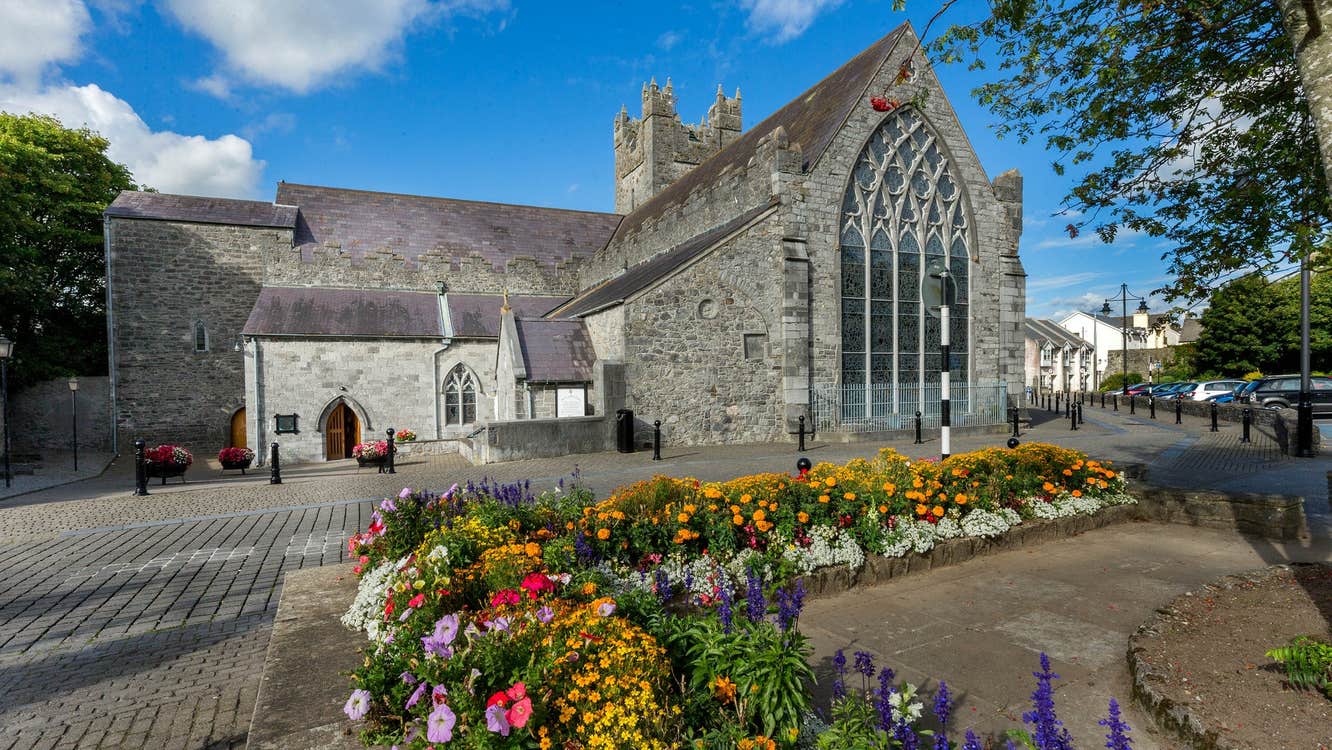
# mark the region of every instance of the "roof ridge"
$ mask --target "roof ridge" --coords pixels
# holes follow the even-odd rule
[[[568,213],[587,214],[598,216],[623,218],[623,215],[612,212],[604,212],[548,206],[542,206],[527,204],[508,203],[430,195],[412,194],[405,193],[309,184],[279,181],[279,192],[283,185],[298,188],[311,188],[320,190],[408,198],[414,199],[501,207],[535,209],[545,211],[555,211]],[[300,205],[298,204],[278,204],[274,205]]]

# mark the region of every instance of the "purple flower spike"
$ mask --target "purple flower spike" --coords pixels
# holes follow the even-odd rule
[[[1131,750],[1132,744],[1128,736],[1131,727],[1121,719],[1120,708],[1116,700],[1112,697],[1109,702],[1109,714],[1107,719],[1099,720],[1099,724],[1108,728],[1110,733],[1106,735],[1107,741],[1105,747],[1111,750]]]
[[[1040,654],[1041,672],[1032,673],[1037,679],[1037,688],[1032,695],[1033,710],[1023,714],[1023,721],[1033,727],[1033,738],[1038,750],[1072,750],[1072,740],[1067,730],[1056,716],[1053,698],[1052,680],[1060,676],[1050,671],[1049,658],[1044,652]]]
[[[842,649],[838,649],[833,659],[833,663],[835,670],[835,676],[831,686],[833,702],[836,702],[846,697],[845,677],[847,673],[846,658]]]
[[[946,731],[948,723],[951,716],[952,705],[951,704],[951,696],[945,681],[940,680],[933,707],[935,715],[941,726],[941,737]]]
[[[861,651],[854,652],[854,670],[867,678],[873,676],[875,671],[872,656],[869,652]]]
[[[719,595],[717,611],[723,627],[723,632],[727,634],[731,633],[733,622],[733,596],[729,584],[722,586]]]
[[[971,729],[968,729],[965,734],[965,741],[962,750],[983,750],[979,740],[975,734]]]
[[[766,612],[767,604],[763,591],[763,583],[761,578],[752,568],[747,572],[746,615],[750,622],[757,623],[762,620]]]

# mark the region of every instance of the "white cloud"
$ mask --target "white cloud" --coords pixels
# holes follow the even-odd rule
[[[231,133],[212,139],[198,135],[184,135],[168,131],[153,131],[127,102],[94,85],[51,87],[37,92],[11,86],[0,86],[0,110],[21,114],[32,112],[56,116],[66,127],[89,127],[109,140],[108,156],[113,160],[127,165],[133,173],[135,182],[165,192],[227,197],[255,197],[265,162],[254,158],[250,142]]]
[[[375,0],[324,0],[315,6],[304,0],[166,0],[167,9],[188,29],[203,36],[223,53],[229,73],[234,73],[251,82],[277,86],[302,94],[342,74],[362,69],[379,70],[397,56],[402,38],[415,26],[458,15],[476,15],[509,8],[509,0]],[[216,74],[197,83],[206,90],[228,91]]]
[[[669,51],[675,47],[683,38],[680,33],[673,31],[668,31],[663,33],[658,37],[657,46],[665,51]]]
[[[1028,292],[1052,290],[1070,286],[1083,285],[1104,275],[1098,272],[1081,272],[1051,277],[1047,277],[1028,281],[1027,286]]]
[[[741,7],[749,13],[748,24],[754,31],[775,34],[774,42],[781,43],[799,36],[804,33],[820,13],[832,9],[841,4],[842,0],[740,0]]]
[[[1112,243],[1105,243],[1095,231],[1086,229],[1082,230],[1076,238],[1069,237],[1066,233],[1059,236],[1046,238],[1037,242],[1032,249],[1039,250],[1056,248],[1061,249],[1079,249],[1097,246],[1106,247],[1124,247],[1133,243],[1144,232],[1124,227],[1120,227]]]
[[[80,38],[90,25],[90,18],[86,6],[79,0],[4,0],[0,5],[0,73],[29,84],[38,80],[45,69],[55,63],[76,60],[82,52]]]

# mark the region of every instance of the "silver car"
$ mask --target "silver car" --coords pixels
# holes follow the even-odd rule
[[[1245,384],[1244,380],[1214,380],[1200,382],[1192,389],[1191,399],[1199,401],[1205,401],[1232,391],[1237,387]]]

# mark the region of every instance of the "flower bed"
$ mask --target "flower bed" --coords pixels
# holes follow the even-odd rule
[[[995,536],[1028,519],[1061,518],[1133,501],[1115,471],[1074,451],[1037,444],[953,456],[942,463],[909,460],[891,451],[843,465],[819,464],[802,477],[763,473],[717,484],[661,477],[622,488],[600,503],[580,488],[556,489],[534,497],[526,485],[455,486],[441,495],[408,490],[379,506],[368,529],[348,540],[361,579],[357,599],[342,621],[369,638],[347,715],[368,721],[365,740],[410,747],[461,741],[468,747],[791,747],[819,731],[810,714],[808,647],[797,626],[805,591],[802,576],[832,566],[857,569],[869,554],[901,557],[928,552],[939,539]],[[895,732],[912,731],[919,714],[882,719]]]

